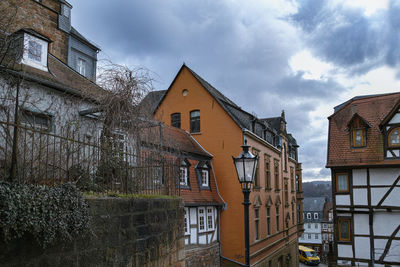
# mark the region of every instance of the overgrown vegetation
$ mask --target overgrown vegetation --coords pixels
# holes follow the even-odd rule
[[[88,192],[84,192],[83,194],[87,197],[107,197],[126,198],[131,198],[136,199],[140,198],[145,199],[176,199],[180,197],[178,196],[169,195],[153,194],[126,194],[113,191],[103,192],[98,192],[90,191]]]
[[[53,187],[41,186],[40,185],[8,183],[2,182],[0,185],[0,228],[2,240],[7,241],[20,238],[28,233],[32,234],[35,239],[42,248],[46,248],[50,244],[56,241],[70,241],[79,236],[90,233],[90,219],[87,202],[82,195],[73,184],[65,184]]]

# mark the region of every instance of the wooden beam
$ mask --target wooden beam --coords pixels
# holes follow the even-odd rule
[[[382,204],[393,190],[398,182],[399,182],[400,178],[400,175],[399,175],[388,191],[387,191],[380,201],[377,206],[377,208],[380,208]]]
[[[384,261],[384,259],[389,251],[391,246],[391,244],[395,236],[396,236],[400,229],[400,225],[398,225],[398,226],[389,238],[389,240],[387,242],[383,253],[379,259],[379,261]]]

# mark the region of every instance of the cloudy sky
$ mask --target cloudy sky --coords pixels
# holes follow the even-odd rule
[[[400,91],[400,1],[392,0],[249,0],[245,1],[235,0],[145,0],[69,0],[73,6],[72,21],[76,29],[101,47],[102,51],[98,56],[130,67],[143,66],[151,70],[157,81],[154,85],[156,90],[167,89],[183,62],[244,109],[261,117],[280,116],[281,110],[285,110],[289,130],[296,138],[300,145],[299,158],[303,165],[303,180],[329,179],[331,173],[325,168],[328,124],[327,117],[333,113],[333,107],[357,95]]]

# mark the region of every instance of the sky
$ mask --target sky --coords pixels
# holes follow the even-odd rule
[[[400,8],[400,0],[280,0],[201,0],[112,0],[69,0],[72,5],[72,24],[80,33],[101,47],[98,59],[106,59],[132,68],[145,67],[153,73],[155,91],[167,89],[181,66],[184,63],[245,110],[256,115],[260,118],[280,116],[281,111],[285,110],[288,131],[294,135],[299,145],[299,161],[303,163],[303,181],[330,179],[330,170],[325,168],[327,153],[328,118],[333,112],[333,107],[355,96],[400,91]]]

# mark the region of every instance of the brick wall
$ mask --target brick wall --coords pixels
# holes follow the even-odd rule
[[[13,18],[11,26],[7,29],[3,29],[7,32],[12,33],[22,28],[30,28],[48,38],[52,41],[49,46],[49,52],[65,63],[67,65],[68,49],[68,34],[58,29],[58,14],[60,11],[60,5],[59,1],[50,0],[46,0],[41,3],[31,0],[9,0],[5,1],[0,1],[0,10],[9,14],[6,14]],[[16,9],[13,7],[15,6],[19,7]],[[16,11],[15,15],[12,14]]]
[[[0,266],[16,266],[20,267],[27,266],[33,267],[52,266],[152,266],[184,266],[185,255],[183,233],[183,202],[179,199],[137,199],[97,198],[88,200],[93,220],[93,236],[70,243],[59,243],[44,250],[39,247],[31,237],[27,236],[19,240],[5,244],[0,242]]]

